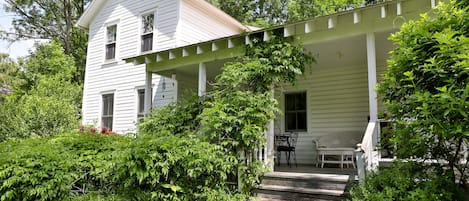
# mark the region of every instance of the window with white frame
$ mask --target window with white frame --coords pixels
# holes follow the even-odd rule
[[[141,50],[142,52],[151,51],[153,48],[153,42],[154,22],[154,13],[150,13],[148,14],[142,15],[142,20],[141,39]]]
[[[300,92],[298,93],[293,93],[285,94],[285,131],[306,131],[307,129],[307,119],[306,96],[306,92]]]
[[[137,117],[138,121],[141,121],[144,117],[145,113],[144,109],[145,97],[145,89],[140,89],[137,91],[138,95],[138,104]],[[152,89],[151,91],[151,97],[152,95]]]
[[[113,116],[114,98],[114,94],[105,94],[103,95],[102,96],[102,111],[101,126],[109,129],[110,130],[114,129],[113,128]]]
[[[106,54],[105,59],[107,60],[111,60],[115,59],[116,55],[116,50],[117,32],[117,25],[115,24],[113,25],[107,26],[106,35]]]

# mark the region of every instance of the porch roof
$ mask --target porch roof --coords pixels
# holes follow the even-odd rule
[[[135,64],[146,64],[147,71],[156,72],[169,70],[184,66],[192,65],[205,62],[228,59],[244,55],[246,45],[250,45],[252,38],[258,38],[265,41],[270,39],[272,33],[283,33],[283,37],[288,37],[295,36],[295,43],[306,44],[310,44],[325,41],[334,40],[346,37],[364,34],[372,32],[377,32],[398,29],[402,23],[412,19],[417,19],[421,14],[429,11],[439,0],[391,0],[378,4],[314,18],[306,20],[254,31],[217,39],[161,51],[148,53],[123,59],[127,62],[132,62]]]

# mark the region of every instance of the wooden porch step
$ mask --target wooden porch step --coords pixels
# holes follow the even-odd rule
[[[263,177],[262,183],[256,191],[257,197],[264,201],[311,201],[315,200],[320,201],[343,200],[348,196],[349,182],[354,180],[350,175],[342,174],[331,174],[309,173],[276,172],[268,173]]]

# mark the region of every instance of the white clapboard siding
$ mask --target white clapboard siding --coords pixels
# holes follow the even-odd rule
[[[191,3],[186,3],[181,7],[181,3],[188,0],[141,0],[137,1],[115,0],[107,0],[104,5],[91,22],[89,28],[89,39],[83,101],[83,111],[82,116],[83,124],[100,126],[100,122],[102,106],[102,93],[114,92],[114,100],[113,131],[120,133],[135,131],[135,123],[137,119],[138,97],[137,90],[144,88],[146,75],[145,70],[145,65],[135,65],[131,63],[126,63],[121,59],[135,56],[140,54],[140,43],[141,15],[150,12],[156,12],[155,21],[155,40],[154,51],[161,51],[183,45],[235,34],[240,32],[229,25],[225,25],[216,19],[211,19],[207,11],[200,11]],[[197,80],[183,79],[187,81],[176,84],[172,79],[153,74],[153,107],[162,107],[185,95],[188,90],[194,88],[196,93]],[[105,63],[105,51],[106,27],[111,24],[117,24],[116,61]],[[179,45],[178,41],[185,41]],[[184,21],[179,17],[183,15]],[[178,86],[178,91],[174,86]]]
[[[124,58],[134,56],[139,53],[140,43],[140,14],[152,10],[156,10],[156,29],[155,31],[157,44],[154,49],[159,50],[174,48],[176,42],[175,33],[178,20],[178,5],[175,1],[163,0],[158,1],[150,0],[143,0],[136,3],[133,1],[128,1],[108,0],[93,20],[89,28],[89,38],[83,102],[83,124],[100,126],[101,105],[102,101],[101,97],[103,93],[110,92],[114,92],[114,106],[113,131],[120,133],[124,133],[134,131],[137,119],[138,97],[137,90],[144,88],[145,82],[145,65],[140,65],[136,66],[130,63],[127,64],[121,60]],[[171,86],[173,80],[155,75],[153,77],[153,96],[154,101],[153,105],[157,107],[165,105],[174,100],[174,90]],[[110,23],[117,23],[118,28],[117,35],[117,39],[116,62],[107,64],[104,63],[105,50],[106,26]],[[168,87],[163,90],[161,87],[165,81]]]
[[[207,41],[217,38],[238,34],[239,32],[239,28],[232,26],[228,26],[227,23],[210,13],[203,9],[197,8],[199,5],[193,1],[182,0],[180,10],[180,22],[178,28],[178,33],[180,33],[178,40],[178,45],[181,46],[200,42]]]
[[[313,138],[319,138],[322,136],[335,136],[352,141],[360,141],[367,124],[368,108],[367,69],[365,65],[334,67],[335,68],[315,66],[311,71],[300,77],[296,86],[284,86],[281,92],[277,91],[276,96],[279,100],[280,107],[284,112],[284,94],[290,92],[306,91],[307,95],[307,115],[308,127],[307,132],[299,133],[297,148],[296,152],[298,164],[312,164],[316,162],[315,146],[312,142]],[[285,127],[283,115],[275,120],[275,132],[283,132]],[[344,142],[352,145],[356,142]],[[326,141],[324,145],[328,145]]]

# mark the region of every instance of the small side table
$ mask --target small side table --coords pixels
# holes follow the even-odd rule
[[[350,164],[355,168],[354,157],[354,148],[318,148],[318,159],[320,160],[321,164],[321,168],[323,168],[325,163],[334,164],[340,164],[341,168],[343,168],[343,165],[346,164],[348,168],[349,163]],[[340,160],[336,160],[332,159],[326,160],[328,156],[338,156]]]

